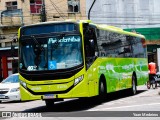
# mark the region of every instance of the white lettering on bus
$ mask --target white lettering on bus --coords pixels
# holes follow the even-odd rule
[[[106,70],[113,70],[114,69],[114,65],[110,64],[109,64],[107,65],[106,66]]]
[[[80,38],[71,37],[69,38],[64,38],[64,37],[61,39],[57,41],[60,42],[80,42]],[[49,38],[49,43],[52,42],[50,43],[54,43],[58,40],[55,38]]]
[[[128,65],[122,66],[122,69],[127,70],[129,70],[133,68],[134,66],[135,65],[132,64]]]
[[[66,89],[67,87],[68,86],[64,84],[62,85],[57,85],[57,88],[60,89]]]
[[[105,67],[103,66],[99,66],[99,68],[105,70]]]
[[[41,90],[41,87],[33,87],[30,89],[34,91],[35,90]]]

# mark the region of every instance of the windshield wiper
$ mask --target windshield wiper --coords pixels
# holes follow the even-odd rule
[[[31,36],[31,37],[36,45],[34,49],[34,52],[36,56],[34,60],[35,65],[38,67],[41,61],[40,54],[43,53],[41,52],[45,50],[44,47],[41,46],[41,45],[35,37],[36,36]]]
[[[32,39],[33,37],[34,43],[36,44],[36,48],[38,44],[38,49],[42,51],[44,50],[44,47],[42,47],[35,37],[36,36],[31,36]]]

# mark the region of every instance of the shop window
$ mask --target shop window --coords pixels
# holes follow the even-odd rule
[[[30,10],[32,14],[40,14],[41,13],[42,5],[42,0],[30,0]]]
[[[13,1],[11,2],[6,2],[6,9],[9,10],[16,10],[17,8],[17,1]]]
[[[76,13],[80,11],[80,1],[78,0],[68,0],[68,12],[71,13]]]

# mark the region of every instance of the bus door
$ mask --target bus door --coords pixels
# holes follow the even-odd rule
[[[88,83],[88,86],[89,96],[94,96],[96,91],[95,88],[96,82],[97,84],[97,79],[95,75],[96,71],[94,70],[96,70],[96,66],[94,64],[91,66],[90,67],[86,72],[86,75]]]
[[[96,39],[95,30],[94,28],[90,26],[85,26],[88,28],[85,28],[84,33],[84,45],[85,57],[85,61],[86,71],[87,71],[86,73],[88,81],[89,89],[89,95],[91,96],[95,95],[95,85],[97,78],[95,76],[96,70],[95,72],[96,65],[94,63],[95,59],[96,61],[97,55],[97,43]]]

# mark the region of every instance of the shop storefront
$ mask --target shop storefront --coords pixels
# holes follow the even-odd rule
[[[0,63],[1,61],[0,66],[0,81],[5,78],[14,73],[17,73],[18,71],[18,48],[17,46],[14,52],[11,51],[10,47],[6,48],[0,48]]]

